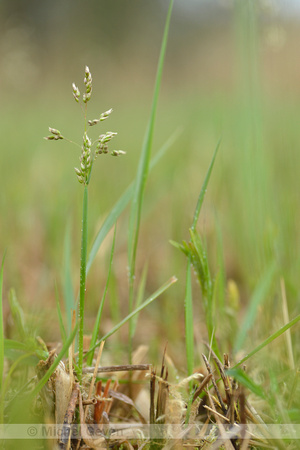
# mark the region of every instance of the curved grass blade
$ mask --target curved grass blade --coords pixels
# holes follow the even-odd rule
[[[257,353],[263,348],[280,336],[286,331],[289,329],[299,321],[300,321],[300,315],[299,315],[282,327],[276,332],[271,335],[264,341],[248,354],[243,358],[236,364],[232,367],[234,368],[238,367],[246,361],[251,357]]]
[[[106,340],[111,336],[133,317],[141,311],[151,303],[164,292],[173,284],[178,280],[175,276],[171,277],[169,281],[168,281],[156,291],[146,300],[138,307],[128,315],[114,327],[104,336],[88,351],[84,357],[86,357],[98,347],[102,341]]]
[[[98,309],[97,316],[93,330],[92,336],[90,344],[90,350],[96,344],[98,332],[99,332],[101,318],[104,304],[108,288],[110,277],[113,259],[115,245],[116,233],[116,225],[115,227],[112,246],[110,257],[108,272],[106,283],[101,301]],[[87,362],[88,365],[92,365],[93,357],[93,351],[89,356]]]
[[[200,192],[197,203],[194,215],[193,222],[191,227],[192,231],[194,231],[198,220],[201,209],[209,181],[214,164],[216,156],[220,146],[221,140],[219,140],[219,141],[214,152],[210,165],[206,174],[206,176]]]
[[[244,343],[247,336],[248,331],[250,330],[254,323],[259,305],[261,305],[266,298],[269,291],[276,271],[276,266],[274,261],[267,269],[263,274],[261,280],[255,290],[253,294],[245,317],[243,323],[240,328],[240,330],[235,340],[235,344],[234,351],[236,353],[242,348]]]
[[[94,260],[101,245],[106,236],[128,204],[132,198],[134,190],[134,183],[132,182],[113,207],[98,232],[88,256],[87,263],[86,271],[88,273]],[[181,132],[181,130],[178,130],[169,137],[168,139],[156,154],[150,164],[150,171],[154,168],[162,157],[166,152],[173,144],[176,140]]]
[[[37,359],[43,359],[47,358],[48,354],[38,343],[35,339],[31,337],[27,337],[27,339],[23,342],[16,341],[11,339],[4,339],[4,353],[5,357],[13,360],[14,359],[19,356],[20,352],[31,353],[35,354]]]

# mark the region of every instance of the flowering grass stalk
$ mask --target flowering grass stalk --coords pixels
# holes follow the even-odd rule
[[[111,140],[117,133],[109,131],[104,134],[100,134],[93,143],[87,133],[87,127],[92,127],[105,120],[111,115],[112,108],[101,114],[98,119],[87,120],[87,102],[91,99],[92,89],[92,77],[89,69],[86,65],[84,79],[85,91],[82,97],[82,103],[80,100],[81,94],[79,89],[73,82],[72,87],[74,99],[81,107],[84,117],[84,125],[83,142],[81,147],[80,164],[78,168],[74,168],[78,180],[84,187],[82,213],[81,246],[80,269],[80,281],[79,298],[78,317],[79,321],[78,342],[78,376],[81,378],[83,362],[83,348],[84,318],[86,285],[87,265],[88,220],[88,188],[90,181],[93,165],[97,157],[102,154],[109,154],[108,145]],[[44,139],[51,140],[64,140],[74,143],[62,135],[59,130],[52,128],[48,128],[51,134]],[[114,157],[126,153],[121,150],[113,150],[110,154]],[[94,144],[96,148],[93,151]]]

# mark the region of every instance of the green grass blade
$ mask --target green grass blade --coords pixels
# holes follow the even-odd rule
[[[108,272],[106,283],[101,301],[98,309],[97,316],[93,330],[92,336],[90,344],[90,349],[96,344],[98,333],[99,331],[103,308],[108,288],[110,278],[113,259],[115,245],[116,235],[116,225],[115,227],[112,246],[110,257]],[[92,365],[93,357],[93,353],[91,353],[87,359],[87,363],[88,365]]]
[[[59,322],[60,331],[61,337],[63,344],[66,342],[66,333],[63,321],[62,313],[59,300],[59,297],[57,285],[55,282],[55,291],[56,305]]]
[[[201,209],[209,181],[214,164],[215,160],[221,141],[220,139],[219,141],[214,152],[214,154],[209,167],[203,184],[199,195],[194,215],[193,222],[191,227],[192,231],[194,231],[198,220]]]
[[[145,265],[143,269],[143,270],[139,284],[137,295],[136,299],[135,308],[138,308],[141,304],[144,297],[146,282],[148,270],[148,265]],[[135,333],[138,319],[138,315],[137,315],[133,317],[132,322],[132,329],[130,330],[132,333],[131,338],[133,338]]]
[[[52,375],[62,359],[72,343],[74,339],[77,332],[78,327],[78,323],[77,323],[72,331],[72,332],[64,344],[60,352],[51,366],[47,371],[45,374],[39,381],[33,390],[30,394],[30,397],[33,398],[38,394],[45,384],[46,384],[50,377]]]
[[[164,292],[173,284],[178,280],[174,276],[156,291],[146,300],[137,308],[129,314],[121,321],[114,327],[104,336],[98,341],[94,347],[89,350],[85,356],[86,357],[98,347],[102,341],[106,340],[111,336],[133,317],[144,309]]]
[[[2,261],[0,275],[0,393],[2,390],[3,377],[4,367],[4,335],[3,314],[3,276],[4,268],[5,252]]]
[[[134,277],[135,265],[135,261],[140,221],[143,198],[149,167],[155,119],[159,92],[160,88],[165,55],[170,22],[174,0],[171,0],[169,6],[160,53],[156,78],[151,111],[150,118],[146,132],[138,167],[137,174],[134,187],[134,191],[130,216],[129,227],[128,251],[129,271],[129,275],[132,283]]]
[[[134,190],[129,220],[128,249],[129,284],[129,314],[133,309],[134,286],[136,259],[138,241],[141,215],[144,194],[149,168],[156,112],[164,62],[171,16],[174,0],[170,0],[169,7],[166,21],[159,59],[150,117],[143,144],[136,177],[134,184]],[[128,347],[129,353],[129,362],[131,362],[132,348],[133,322],[129,320],[129,343]]]
[[[94,260],[101,245],[106,236],[126,207],[129,203],[133,196],[134,188],[134,183],[131,183],[126,190],[115,204],[99,230],[96,237],[94,241],[87,260],[87,267],[86,269],[88,273]],[[182,130],[178,130],[170,136],[153,158],[150,164],[150,171],[155,167],[162,157],[166,152],[173,144],[179,136]]]
[[[88,273],[102,243],[110,230],[116,222],[118,218],[124,210],[132,197],[133,193],[133,184],[131,184],[116,203],[111,210],[109,214],[102,225],[94,241],[87,260],[87,267],[86,269]]]
[[[242,364],[257,353],[266,346],[272,342],[286,331],[296,324],[296,323],[300,321],[300,315],[299,315],[282,327],[277,331],[271,335],[264,341],[248,354],[243,358],[235,365],[232,367],[235,368]]]
[[[230,376],[235,378],[238,382],[244,386],[256,395],[262,398],[263,399],[267,398],[266,397],[265,393],[262,387],[253,382],[249,376],[240,368],[233,368],[226,371],[226,374]]]
[[[4,339],[4,353],[5,357],[13,360],[17,356],[19,356],[20,352],[23,352],[32,354],[34,353],[38,359],[44,359],[48,357],[48,352],[40,345],[38,341],[31,336],[28,336],[26,340],[23,342],[16,341],[11,339]]]
[[[75,299],[72,282],[71,271],[71,225],[69,221],[66,227],[64,243],[64,270],[63,268],[64,276],[63,285],[64,293],[64,297],[65,309],[67,320],[67,328],[70,333],[71,328],[72,316],[71,311],[75,309]]]
[[[271,286],[276,270],[276,266],[274,261],[266,270],[263,275],[253,294],[245,317],[243,323],[240,328],[239,332],[235,340],[235,346],[234,350],[236,354],[243,346],[249,330],[253,327],[259,306],[263,303],[266,298]]]
[[[17,328],[19,335],[20,338],[23,342],[27,337],[26,327],[25,323],[24,314],[22,309],[17,299],[16,293],[14,289],[11,289],[9,295],[9,301],[10,309],[13,319],[13,321]]]
[[[191,277],[191,259],[189,256],[188,261],[186,279],[185,305],[184,307],[185,311],[185,338],[186,342],[187,364],[188,376],[192,375],[194,368],[194,335],[193,312],[192,290]]]

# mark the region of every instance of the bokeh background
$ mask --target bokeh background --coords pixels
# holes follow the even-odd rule
[[[186,263],[183,256],[168,241],[187,239],[198,195],[215,148],[220,138],[221,144],[197,229],[206,240],[212,273],[217,274],[221,239],[227,279],[234,280],[240,296],[240,314],[246,306],[263,270],[275,259],[286,284],[290,315],[299,314],[299,236],[300,140],[299,131],[300,111],[299,6],[296,1],[175,0],[156,122],[153,155],[177,130],[180,135],[150,175],[146,190],[138,255],[137,282],[146,263],[148,267],[146,291],[149,295],[173,274],[179,278],[177,285],[141,315],[135,344],[150,343],[154,355],[168,341],[174,356],[184,347],[184,300]],[[1,255],[6,250],[4,295],[6,299],[10,286],[14,288],[33,328],[47,341],[60,340],[55,305],[55,282],[63,305],[64,245],[67,226],[72,228],[72,274],[75,295],[78,289],[79,269],[82,188],[77,181],[73,168],[78,164],[78,150],[65,142],[47,142],[48,126],[57,128],[67,137],[81,144],[83,123],[80,111],[72,96],[71,83],[83,86],[84,65],[89,65],[93,78],[93,97],[89,105],[89,117],[93,118],[112,107],[114,112],[102,128],[119,132],[113,146],[128,152],[125,158],[102,158],[95,167],[90,188],[89,221],[90,244],[109,210],[134,177],[149,116],[157,64],[168,5],[167,0],[88,0],[41,1],[33,0],[2,0],[0,6],[0,131],[1,138],[0,245]],[[128,210],[118,221],[115,261],[102,327],[104,332],[128,312],[127,247]],[[88,279],[86,321],[86,332],[91,329],[106,278],[112,235],[105,241]],[[201,295],[195,287],[195,322],[200,338],[206,337],[202,324]],[[265,320],[271,323],[276,306],[280,301],[279,276]],[[14,335],[9,313],[6,307],[6,333]],[[127,337],[125,327],[116,339],[122,347],[120,336]]]

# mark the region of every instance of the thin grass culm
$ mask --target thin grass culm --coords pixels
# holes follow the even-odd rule
[[[81,379],[83,360],[83,345],[84,323],[85,300],[86,286],[87,264],[88,223],[88,187],[90,182],[93,165],[97,157],[102,154],[108,154],[108,144],[118,133],[109,131],[100,135],[93,143],[86,130],[96,125],[107,119],[112,114],[112,108],[101,114],[99,118],[90,120],[87,119],[87,107],[92,95],[92,76],[89,67],[85,66],[84,92],[82,96],[78,87],[73,82],[72,89],[74,98],[81,108],[84,116],[84,123],[83,142],[81,147],[80,162],[80,166],[75,168],[75,172],[79,183],[83,185],[82,221],[81,236],[80,278],[78,317],[79,321],[78,342],[78,375]],[[51,134],[44,139],[49,140],[65,140],[73,144],[78,145],[63,136],[59,130],[50,127],[49,130]],[[123,150],[114,150],[109,153],[115,157],[126,153]]]

